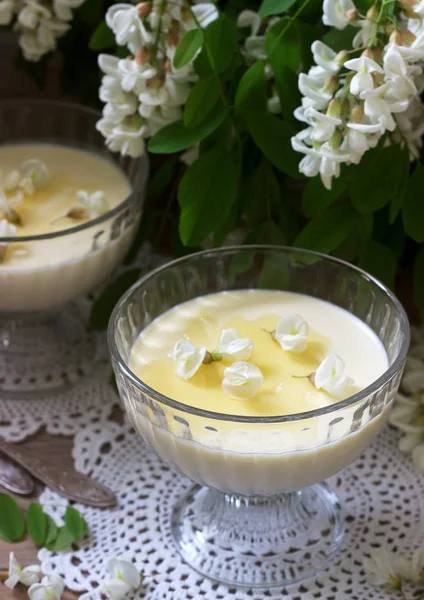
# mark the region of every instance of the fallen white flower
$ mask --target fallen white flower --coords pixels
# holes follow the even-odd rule
[[[108,595],[113,600],[122,600],[130,591],[135,590],[139,587],[142,581],[141,575],[131,561],[127,560],[124,556],[119,557],[110,558],[108,562],[107,567],[110,577],[104,581],[101,587],[102,591]]]
[[[19,169],[22,175],[22,178],[18,186],[28,195],[33,195],[37,189],[39,189],[47,185],[50,179],[50,174],[46,165],[41,161],[37,159],[30,159],[21,164]]]
[[[28,595],[31,600],[60,600],[64,590],[64,579],[56,573],[43,577],[40,583],[33,584],[28,590]]]
[[[301,315],[297,314],[290,314],[281,318],[277,324],[274,334],[276,340],[285,351],[291,351],[296,353],[300,353],[306,350],[307,346],[307,337],[309,329],[308,325]]]
[[[176,361],[177,365],[174,372],[179,377],[187,381],[189,379],[198,371],[206,355],[206,347],[198,348],[187,339],[183,338],[176,342],[173,351],[169,353],[169,357]]]
[[[230,328],[222,331],[219,348],[212,353],[213,358],[215,359],[227,361],[244,361],[249,359],[254,347],[253,340],[246,338],[240,338],[238,332],[234,329]]]
[[[235,362],[224,370],[224,378],[222,382],[222,386],[224,393],[233,398],[239,400],[249,399],[255,397],[259,392],[263,383],[263,375],[258,367],[250,363],[249,362]]]
[[[39,565],[30,565],[22,568],[12,551],[9,556],[9,564],[8,577],[4,583],[8,588],[12,589],[19,583],[20,583],[28,587],[40,581],[41,575],[41,570]]]
[[[345,368],[345,364],[341,357],[337,355],[330,355],[322,361],[315,374],[314,382],[315,386],[318,390],[323,389],[333,396],[339,398],[343,398],[345,394],[346,388],[353,384],[353,380],[344,374]]]
[[[80,205],[84,210],[87,214],[90,219],[94,219],[101,216],[107,212],[109,208],[103,191],[99,190],[90,194],[90,193],[85,190],[79,190],[77,193],[77,198]]]
[[[396,569],[396,556],[387,552],[383,549],[379,549],[371,554],[371,558],[365,558],[363,562],[365,568],[369,573],[370,581],[375,585],[381,586],[386,585],[392,589],[397,590],[401,589],[401,578]]]

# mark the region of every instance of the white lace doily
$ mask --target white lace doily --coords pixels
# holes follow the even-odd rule
[[[141,572],[154,575],[146,578],[144,587],[128,599],[162,600],[259,600],[289,598],[293,600],[381,600],[398,598],[397,593],[369,585],[362,564],[364,555],[381,546],[390,551],[408,555],[424,541],[423,512],[424,476],[412,468],[411,462],[397,451],[397,434],[387,428],[359,460],[328,482],[339,496],[346,516],[347,529],[341,551],[330,569],[316,580],[310,580],[282,589],[268,591],[235,589],[219,585],[199,575],[182,562],[174,546],[170,529],[170,512],[175,501],[187,490],[190,482],[173,472],[152,453],[129,427],[110,423],[90,425],[76,435],[74,449],[76,468],[91,475],[114,490],[118,494],[119,507],[108,511],[78,506],[89,522],[90,536],[81,547],[69,553],[53,554],[42,548],[39,553],[43,573],[60,572],[70,590],[84,592],[81,600],[100,600],[99,585],[106,575],[105,566],[108,556],[130,552]],[[39,500],[56,520],[63,511],[64,499],[47,489]]]

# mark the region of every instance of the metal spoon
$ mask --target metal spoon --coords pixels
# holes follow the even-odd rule
[[[33,493],[35,486],[35,482],[29,473],[24,469],[9,459],[0,454],[0,485],[9,491],[16,494],[23,495],[29,495]]]

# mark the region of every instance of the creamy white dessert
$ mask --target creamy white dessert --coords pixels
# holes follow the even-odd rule
[[[194,408],[243,417],[266,417],[292,415],[330,406],[370,385],[388,369],[388,359],[384,347],[368,326],[346,311],[327,302],[303,295],[277,291],[245,290],[203,296],[177,306],[160,316],[142,331],[132,349],[129,367],[142,381],[165,396]],[[387,410],[372,418],[369,404],[362,410],[358,404],[324,415],[283,423],[242,423],[196,416],[160,404],[163,411],[133,402],[128,408],[131,419],[141,435],[151,443],[159,455],[192,479],[225,491],[249,495],[266,495],[299,489],[327,478],[355,459],[374,437],[384,422]],[[253,396],[243,397],[243,385],[239,388],[224,385],[229,367],[239,364],[220,350],[222,331],[237,330],[239,349],[249,339],[253,346],[245,361],[263,375],[259,390],[254,385],[249,388]],[[199,349],[206,349],[219,358],[210,362],[206,360],[185,380],[184,362],[177,361],[176,345],[184,337]],[[297,322],[283,339],[271,334],[286,317],[300,314],[306,327]],[[332,366],[326,380],[317,375],[326,358],[342,357],[343,373]]]
[[[118,230],[116,236],[111,236],[113,218],[95,226],[57,236],[47,240],[19,241],[19,237],[58,233],[87,223],[108,212],[125,201],[131,192],[132,187],[124,172],[109,160],[93,152],[54,144],[29,143],[0,146],[0,235],[10,235],[10,243],[0,244],[0,312],[37,311],[58,306],[88,291],[105,279],[118,264],[130,246],[138,223],[134,222],[124,231]]]

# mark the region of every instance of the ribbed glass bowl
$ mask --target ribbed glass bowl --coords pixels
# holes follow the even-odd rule
[[[102,216],[86,223],[53,233],[0,239],[0,245],[8,243],[6,252],[26,252],[45,257],[45,262],[36,267],[0,265],[0,390],[7,393],[27,396],[33,393],[44,393],[67,387],[93,368],[94,339],[87,335],[85,320],[72,301],[85,295],[107,279],[124,258],[134,239],[142,214],[148,167],[148,158],[136,159],[114,155],[106,150],[103,138],[94,125],[100,117],[96,111],[77,105],[55,100],[0,100],[0,144],[51,143],[88,150],[113,162],[126,174],[133,188],[132,193],[117,206]],[[65,252],[66,261],[60,256]]]
[[[132,424],[143,438],[166,463],[197,483],[174,509],[171,526],[178,549],[185,560],[201,573],[221,582],[248,586],[267,587],[285,584],[311,576],[324,567],[341,543],[344,527],[342,511],[336,496],[321,482],[355,460],[375,437],[386,421],[400,382],[409,342],[409,324],[403,308],[391,291],[365,272],[339,260],[304,250],[283,247],[247,246],[200,252],[170,263],[146,275],[125,294],[116,307],[110,321],[108,336],[111,355],[122,402]],[[195,408],[184,403],[184,398],[172,399],[151,388],[134,374],[129,367],[131,348],[142,330],[157,317],[178,304],[220,290],[275,289],[301,293],[328,301],[350,312],[369,326],[381,341],[388,355],[389,367],[374,383],[353,396],[320,409],[297,414],[269,417],[249,417],[221,414]],[[241,441],[240,450],[228,446],[228,433]]]

